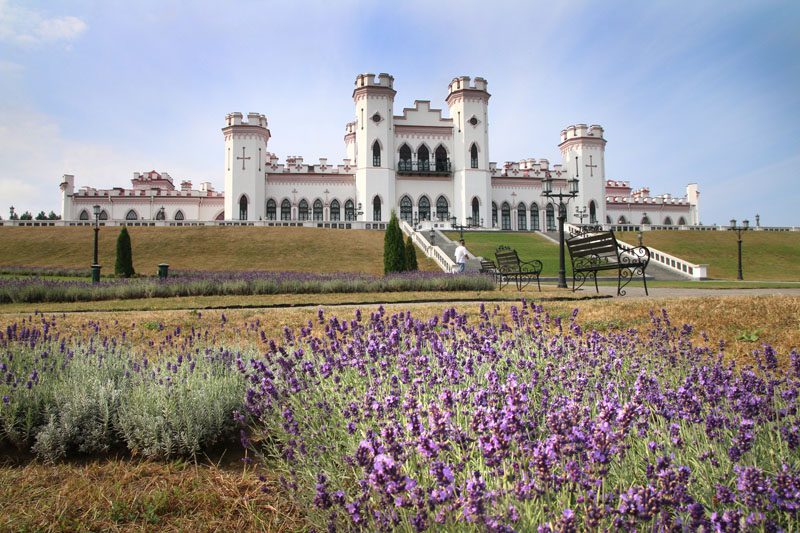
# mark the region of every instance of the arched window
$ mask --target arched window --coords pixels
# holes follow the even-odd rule
[[[285,221],[291,220],[291,204],[288,199],[284,199],[281,204],[281,220],[287,220]]]
[[[339,221],[341,213],[340,212],[340,205],[339,201],[335,199],[331,201],[330,208],[330,221]]]
[[[417,153],[417,160],[418,170],[421,172],[430,171],[430,154],[428,148],[423,144],[418,148]]]
[[[218,214],[215,218],[216,221],[223,221],[224,219],[224,211],[222,211],[218,213]]]
[[[313,204],[313,220],[318,221],[323,220],[323,204],[320,199],[316,199]]]
[[[177,210],[174,216],[174,220],[179,221],[183,221],[185,218],[184,213],[181,211],[183,210]]]
[[[99,216],[99,220],[108,220],[108,213],[104,210],[102,210]]]
[[[431,208],[430,201],[427,196],[423,196],[419,199],[418,206],[418,215],[420,221],[427,220],[431,220]]]
[[[376,140],[372,146],[373,162],[373,167],[381,167],[381,150],[379,142]]]
[[[239,220],[248,220],[248,201],[245,195],[241,195],[239,203]]]
[[[373,200],[373,221],[377,222],[382,220],[381,211],[381,201],[379,197],[375,196]]]
[[[277,205],[274,199],[270,198],[266,204],[266,216],[267,220],[276,220],[277,216]]]
[[[496,202],[492,202],[492,227],[497,227],[498,221],[498,210]]]
[[[413,220],[413,209],[412,200],[405,194],[400,201],[400,218],[410,224]]]
[[[449,160],[447,156],[447,152],[443,145],[440,144],[435,151],[435,164],[437,172],[450,172],[450,167]]]
[[[539,209],[537,203],[531,203],[530,214],[531,230],[536,231],[540,231]]]
[[[133,210],[129,210],[126,214],[125,220],[132,221],[138,220],[139,217],[138,217],[137,213]]]
[[[81,211],[79,215],[79,220],[84,221],[88,221],[89,219],[89,215],[88,211],[84,209],[84,210]]]
[[[158,220],[165,220],[165,211],[163,207],[157,211],[155,219]]]
[[[472,200],[472,226],[479,226],[481,222],[480,219],[480,207],[478,198],[474,197]]]
[[[678,221],[678,225],[681,226],[682,226],[686,225],[686,221],[684,217],[680,217]]]
[[[501,208],[501,214],[502,218],[501,229],[506,230],[511,230],[511,220],[510,207],[508,203],[504,202]]]
[[[345,221],[353,221],[356,219],[355,215],[354,202],[351,200],[347,200],[345,204]]]
[[[304,221],[309,219],[309,207],[308,202],[303,198],[298,205],[298,220]]]
[[[641,224],[645,225],[649,225],[652,223],[647,215],[644,215],[641,220]]]
[[[552,203],[548,203],[546,207],[546,231],[553,231],[556,229],[555,220],[555,216],[554,207]]]
[[[669,216],[665,218],[663,224],[667,226],[671,226],[673,224],[672,220]]]
[[[446,221],[450,218],[449,211],[449,207],[447,199],[442,195],[437,198],[436,205],[436,216],[439,221]]]
[[[527,211],[525,203],[520,202],[517,209],[518,211],[517,215],[518,217],[518,230],[527,230]]]
[[[592,200],[589,205],[589,223],[592,224],[596,224],[597,222],[597,211],[595,202]]]
[[[623,224],[623,225],[628,223],[624,215],[621,215],[618,220],[618,224]]]
[[[611,224],[612,222],[612,220],[610,216],[608,214],[606,217],[606,223]]]
[[[470,163],[471,168],[476,169],[478,168],[478,151],[477,147],[475,143],[473,143],[470,149],[470,159],[471,165]]]
[[[411,171],[412,167],[412,155],[411,148],[406,144],[404,144],[400,147],[399,154],[398,170],[403,171]]]

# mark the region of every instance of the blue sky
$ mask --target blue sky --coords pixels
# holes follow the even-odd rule
[[[564,1],[555,2],[381,1],[206,2],[85,0],[43,2],[0,0],[0,215],[7,219],[9,204],[21,211],[60,210],[58,184],[63,173],[75,174],[76,185],[127,186],[133,172],[154,169],[168,172],[176,180],[209,181],[223,188],[223,140],[220,130],[226,113],[255,111],[267,114],[272,134],[269,148],[279,156],[301,155],[311,162],[322,156],[336,163],[344,157],[344,125],[354,117],[351,95],[354,78],[360,72],[388,72],[395,76],[395,113],[423,98],[444,109],[447,84],[456,75],[484,76],[490,84],[490,159],[499,163],[533,157],[559,162],[559,130],[572,123],[602,124],[607,136],[606,176],[649,187],[652,193],[684,195],[686,183],[700,183],[702,223],[710,224],[760,215],[763,225],[800,225],[797,185],[800,175],[800,2]]]

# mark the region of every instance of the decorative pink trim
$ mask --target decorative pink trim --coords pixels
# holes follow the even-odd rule
[[[395,130],[396,134],[427,134],[452,136],[453,126],[429,126],[407,125],[399,125],[395,124]]]

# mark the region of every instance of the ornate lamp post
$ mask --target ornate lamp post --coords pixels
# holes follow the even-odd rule
[[[738,246],[738,267],[737,280],[743,280],[742,265],[742,231],[747,231],[749,228],[749,221],[744,219],[741,226],[737,226],[737,222],[736,219],[731,219],[729,231],[736,231],[738,236],[737,240]]]
[[[463,229],[465,228],[469,228],[470,226],[469,224],[465,226],[466,225],[461,225],[457,224],[457,218],[454,216],[450,218],[452,228],[460,231],[460,239],[463,239]]]
[[[565,244],[564,235],[564,224],[567,214],[567,204],[569,199],[577,197],[578,191],[578,178],[568,179],[569,187],[569,192],[563,192],[560,188],[558,192],[554,192],[552,187],[553,183],[552,175],[548,172],[542,181],[543,185],[542,195],[549,199],[557,198],[559,203],[558,219],[559,223],[559,267],[558,288],[567,288],[565,272],[565,261],[564,248]]]
[[[580,207],[576,205],[575,208],[575,214],[576,218],[578,218],[580,222],[580,225],[583,225],[583,219],[589,216],[587,212],[587,207],[585,206]]]
[[[98,262],[98,248],[99,226],[99,217],[101,213],[101,205],[93,205],[93,213],[95,218],[94,231],[93,263],[91,266],[91,275],[93,283],[99,283],[100,279],[100,272],[101,266]]]

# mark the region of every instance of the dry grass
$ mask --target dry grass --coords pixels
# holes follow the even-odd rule
[[[218,271],[226,270],[253,271],[352,272],[383,274],[383,231],[317,229],[313,228],[193,227],[130,227],[129,231],[132,242],[134,266],[137,273],[155,275],[159,263],[167,262],[172,269]],[[88,268],[92,261],[93,231],[90,227],[0,227],[0,266],[64,268]],[[120,228],[105,227],[100,229],[99,258],[104,274],[113,274],[116,243]],[[438,267],[418,251],[418,261],[421,270],[438,271]]]

